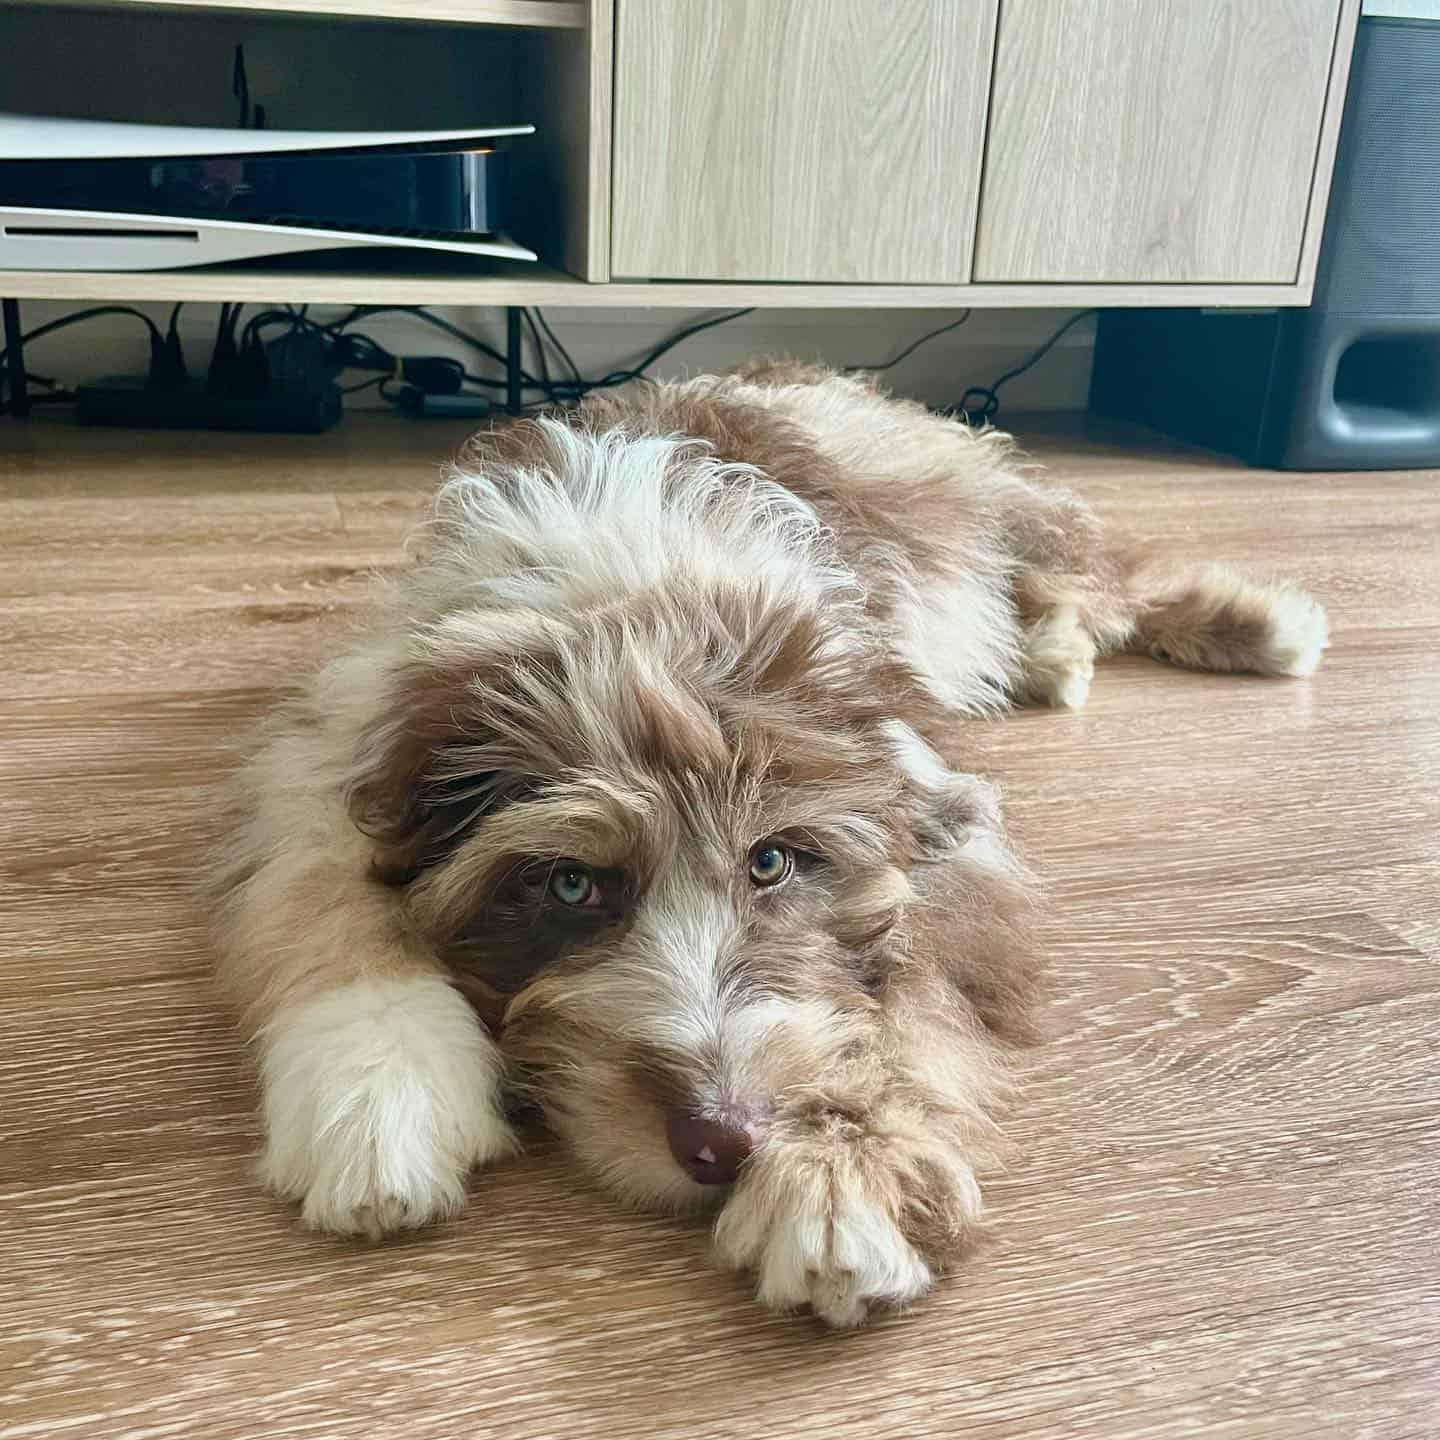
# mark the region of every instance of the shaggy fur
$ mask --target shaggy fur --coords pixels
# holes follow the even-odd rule
[[[1099,655],[1129,648],[1208,669],[1309,674],[1326,639],[1323,612],[1298,592],[1255,585],[1215,567],[1174,574],[1117,548],[1079,501],[1018,474],[1005,436],[965,428],[848,378],[788,365],[646,388],[476,437],[441,489],[414,566],[390,589],[369,632],[280,714],[244,779],[245,811],[221,870],[223,974],[260,1049],[267,1129],[265,1176],[315,1227],[374,1236],[456,1211],[466,1171],[511,1149],[505,1094],[531,1096],[593,1174],[629,1202],[683,1209],[718,1205],[717,1257],[756,1274],[760,1300],[845,1325],[922,1293],[961,1246],[981,1213],[976,1173],[997,1163],[996,1114],[1037,964],[1029,933],[1032,885],[1006,845],[993,789],[943,762],[930,743],[971,717],[1023,700],[1082,705]],[[754,1145],[731,1184],[702,1183],[715,1152],[676,1150],[676,1115]],[[773,889],[753,876],[778,853],[792,869]]]

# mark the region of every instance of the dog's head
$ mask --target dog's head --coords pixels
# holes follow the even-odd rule
[[[804,511],[763,484],[663,442],[618,442],[610,461],[627,466],[626,506],[595,472],[608,461],[598,437],[578,460],[572,437],[548,435],[545,465],[451,485],[436,542],[406,604],[421,618],[358,757],[351,791],[357,821],[378,839],[381,877],[407,887],[409,911],[446,957],[549,1116],[596,1173],[631,1200],[687,1206],[714,1196],[781,1111],[814,1102],[841,1067],[866,1063],[877,1010],[897,964],[913,963],[903,918],[932,869],[996,823],[988,788],[947,770],[895,710],[915,688],[868,636],[859,598]]]

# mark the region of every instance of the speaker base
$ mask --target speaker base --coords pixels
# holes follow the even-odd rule
[[[1187,310],[1103,312],[1097,337],[1089,403],[1094,414],[1138,422],[1267,468],[1309,471],[1440,467],[1440,316],[1357,315],[1313,309],[1292,311],[1216,312]]]

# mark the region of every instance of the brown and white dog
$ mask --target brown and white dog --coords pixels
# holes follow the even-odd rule
[[[265,1176],[312,1227],[375,1236],[452,1213],[463,1203],[466,1172],[514,1149],[506,1096],[531,1096],[590,1172],[628,1202],[681,1209],[719,1206],[714,1239],[720,1262],[756,1273],[760,1301],[846,1325],[923,1293],[978,1220],[977,1173],[995,1163],[997,1106],[1037,963],[1027,932],[1032,887],[1005,842],[993,789],[944,763],[928,741],[1017,700],[1081,706],[1097,655],[1126,649],[1205,669],[1307,675],[1327,640],[1323,612],[1305,596],[1211,567],[1164,571],[1114,547],[1083,503],[1017,474],[1004,435],[975,431],[835,373],[766,364],[733,376],[651,386],[477,437],[442,486],[415,565],[391,587],[371,630],[282,712],[244,780],[246,812],[223,863],[222,971],[259,1046],[266,1123]]]

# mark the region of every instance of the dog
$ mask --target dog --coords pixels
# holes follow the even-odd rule
[[[866,379],[780,362],[681,383],[647,384],[476,436],[448,472],[404,575],[387,583],[367,632],[279,711],[240,781],[241,813],[218,870],[220,973],[258,1050],[265,1126],[263,1177],[318,1230],[377,1237],[456,1213],[469,1171],[517,1148],[509,1106],[533,1101],[589,1173],[627,1203],[712,1212],[718,1262],[753,1274],[760,1302],[845,1327],[922,1295],[977,1231],[981,1176],[998,1163],[1001,1116],[1038,976],[1034,882],[1007,842],[995,789],[946,761],[967,720],[1021,702],[1082,706],[1099,656],[1136,651],[1198,669],[1307,676],[1327,641],[1324,612],[1305,595],[1212,566],[1165,567],[1111,539],[1084,503],[1022,472],[1009,440],[887,396]]]

